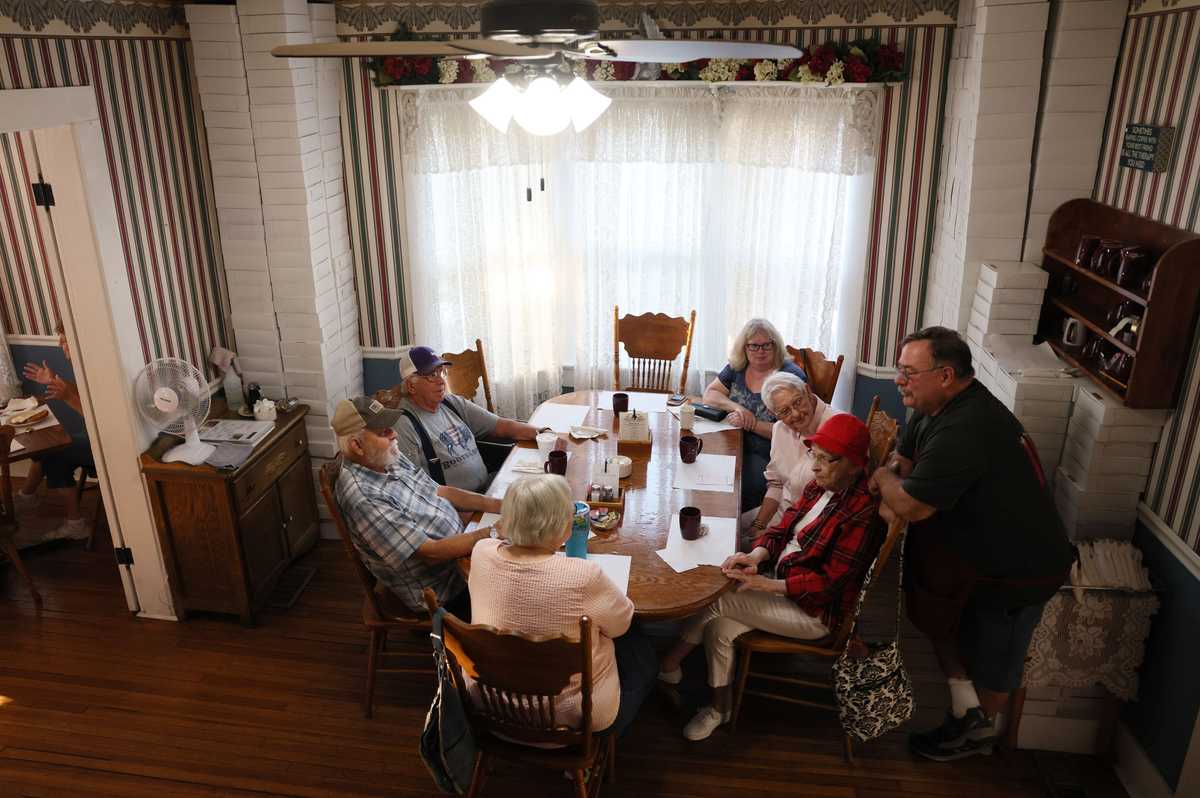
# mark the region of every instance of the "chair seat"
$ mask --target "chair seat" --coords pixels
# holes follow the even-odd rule
[[[802,640],[783,637],[756,630],[745,633],[737,638],[735,642],[740,647],[761,653],[784,654],[809,654],[819,656],[838,657],[842,651],[828,647],[832,641],[832,634],[816,640]]]
[[[375,609],[374,602],[368,597],[364,597],[362,608],[362,615],[364,623],[368,626],[378,626],[418,628],[431,629],[431,623],[428,614],[414,612],[389,590],[376,590],[375,594],[383,611],[382,617]]]
[[[605,744],[605,735],[593,734],[593,751],[589,754],[580,746],[572,746],[556,748],[541,748],[508,741],[489,733],[477,734],[476,741],[477,745],[489,753],[505,759],[518,761],[550,769],[563,769],[568,770],[591,767]]]

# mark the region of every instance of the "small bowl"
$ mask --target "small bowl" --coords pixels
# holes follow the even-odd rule
[[[632,459],[624,455],[616,455],[609,458],[607,462],[611,466],[616,466],[619,470],[619,475],[622,479],[630,477],[632,472]]]

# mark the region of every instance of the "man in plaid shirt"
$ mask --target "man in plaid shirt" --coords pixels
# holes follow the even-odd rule
[[[335,497],[355,546],[367,568],[411,610],[424,612],[423,588],[432,588],[441,604],[469,616],[469,602],[454,600],[465,595],[465,584],[454,563],[456,559],[469,555],[477,540],[496,535],[490,527],[465,534],[459,511],[500,512],[500,500],[449,486],[441,486],[400,454],[393,427],[401,414],[366,396],[340,402],[331,423],[345,461],[335,487]]]
[[[760,536],[751,552],[734,554],[722,566],[725,575],[739,583],[736,592],[727,593],[690,621],[681,639],[661,662],[660,680],[675,684],[681,679],[680,662],[703,640],[707,654],[709,683],[714,692],[713,705],[703,707],[684,729],[684,736],[693,740],[706,739],[718,726],[730,720],[735,639],[754,628],[794,639],[814,640],[828,636],[852,609],[865,575],[882,542],[883,526],[878,514],[879,500],[868,491],[867,459],[870,436],[864,424],[850,414],[834,414],[804,441],[811,448],[814,478],[779,523]]]

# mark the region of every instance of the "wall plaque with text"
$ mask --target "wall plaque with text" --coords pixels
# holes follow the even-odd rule
[[[1120,159],[1121,166],[1151,172],[1166,172],[1170,161],[1175,134],[1175,127],[1159,126],[1137,123],[1129,123],[1125,128]]]

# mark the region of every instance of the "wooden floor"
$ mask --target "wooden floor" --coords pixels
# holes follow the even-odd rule
[[[226,616],[194,617],[182,623],[137,620],[126,611],[110,548],[88,553],[77,543],[56,543],[26,551],[26,560],[46,599],[39,613],[8,563],[0,563],[0,796],[424,796],[437,794],[416,753],[417,738],[432,693],[427,641],[409,638],[392,647],[410,653],[415,675],[383,678],[374,721],[361,716],[365,636],[358,619],[359,593],[339,544],[324,541],[305,561],[319,571],[291,610],[266,610],[257,628],[245,628]],[[856,766],[843,764],[835,716],[783,709],[750,697],[737,735],[721,730],[702,743],[687,743],[679,732],[688,715],[653,697],[618,750],[618,782],[604,788],[607,796],[836,796],[843,798],[894,796],[1041,796],[1117,798],[1125,795],[1106,766],[1093,758],[1024,752],[939,764],[912,759],[900,731],[860,748]],[[905,643],[922,708],[914,725],[936,724],[944,710],[945,690],[918,638]],[[501,764],[484,793],[492,796],[569,795],[568,784],[559,774],[519,772]]]

